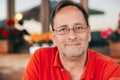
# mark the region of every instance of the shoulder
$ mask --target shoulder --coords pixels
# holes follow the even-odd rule
[[[34,54],[38,54],[45,53],[49,53],[56,52],[57,51],[57,47],[43,47],[45,48],[40,48],[35,51]]]
[[[51,55],[52,56],[53,54],[54,56],[57,51],[57,47],[44,47],[46,48],[40,48],[38,49],[34,52],[33,56],[41,57],[45,56],[43,57]]]
[[[48,66],[47,65],[52,63],[54,59],[55,55],[57,51],[57,48],[55,47],[47,47],[45,48],[40,48],[35,51],[31,57],[29,62],[31,63],[29,64],[40,65],[38,66],[42,65],[46,66],[44,65]]]
[[[98,52],[92,50],[88,50],[90,56],[91,55],[92,56],[94,61],[94,65],[96,69],[96,71],[99,70],[105,73],[101,73],[104,74],[104,76],[108,76],[112,74],[112,72],[113,74],[115,70],[116,71],[119,66],[115,60]]]
[[[117,64],[117,62],[115,60],[108,56],[104,55],[101,53],[97,52],[93,50],[91,50],[89,49],[88,51],[91,56],[93,56],[95,61],[98,62],[108,64]]]

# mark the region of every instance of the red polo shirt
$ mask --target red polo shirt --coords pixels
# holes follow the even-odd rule
[[[25,73],[24,72],[23,80],[71,80],[71,79],[67,71],[62,67],[59,57],[58,49],[55,47],[53,48],[43,48],[39,49],[36,51],[35,52],[32,56],[27,66]],[[93,51],[88,49],[88,58],[84,73],[82,75],[80,79],[81,80],[120,80],[120,66],[110,58],[108,58],[108,57]]]

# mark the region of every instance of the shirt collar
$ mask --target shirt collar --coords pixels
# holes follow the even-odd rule
[[[59,56],[59,51],[57,50],[56,54],[55,52],[55,57],[53,61],[53,67],[62,67]]]

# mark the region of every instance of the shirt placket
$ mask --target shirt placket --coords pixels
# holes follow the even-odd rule
[[[61,69],[63,77],[64,80],[71,80],[69,73],[64,69]]]

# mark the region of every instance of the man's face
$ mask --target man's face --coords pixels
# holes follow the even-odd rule
[[[73,31],[75,30],[71,29],[70,30],[68,34],[63,34],[61,35],[56,33],[56,31],[53,32],[53,41],[56,46],[57,46],[60,53],[60,55],[62,55],[68,57],[77,57],[83,54],[83,52],[84,54],[88,46],[88,44],[91,38],[90,33],[90,28],[88,25],[88,27],[84,32],[78,33],[77,33]],[[55,30],[64,26],[68,28],[71,28],[75,27],[77,23],[78,24],[82,25],[87,26],[86,23],[85,19],[82,12],[75,7],[73,6],[68,6],[66,7],[65,7],[59,11],[56,15],[54,19],[54,28]]]

